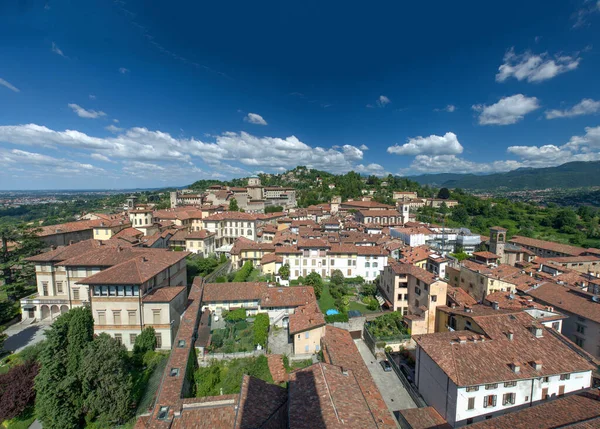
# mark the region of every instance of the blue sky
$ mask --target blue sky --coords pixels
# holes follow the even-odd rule
[[[310,1],[216,2],[78,1],[32,0],[25,2],[1,2],[0,19],[0,189],[99,188],[149,187],[188,184],[200,178],[228,178],[260,172],[280,172],[301,164],[338,173],[354,170],[366,174],[415,174],[445,172],[489,173],[517,168],[551,166],[572,160],[600,160],[600,1],[582,0],[512,2],[404,2]]]

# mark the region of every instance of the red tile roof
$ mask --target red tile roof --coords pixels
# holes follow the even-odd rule
[[[409,425],[410,429],[450,429],[452,428],[432,406],[422,408],[415,408],[400,410],[400,414]]]
[[[307,305],[301,306],[295,309],[294,313],[289,316],[289,334],[291,335],[325,326],[325,319],[318,306],[316,301],[315,301]]]
[[[473,256],[488,260],[491,259],[498,259],[501,257],[496,254],[488,251],[483,251],[479,252],[475,252],[474,251]]]
[[[46,252],[25,259],[30,262],[60,262],[102,247],[102,246],[111,247],[117,246],[114,242],[89,239],[72,244],[73,245],[59,247],[53,250]]]
[[[188,288],[185,286],[169,286],[156,289],[145,295],[142,300],[144,302],[169,302],[176,298],[180,294]]]
[[[203,219],[205,221],[211,221],[232,220],[254,221],[258,218],[256,214],[247,213],[243,212],[237,212],[227,211],[213,214]]]
[[[40,227],[36,234],[37,236],[42,237],[58,234],[90,230],[98,226],[105,221],[101,219],[94,220],[85,220],[81,221],[71,222],[60,224]]]
[[[525,237],[518,236],[514,236],[507,242],[514,243],[519,245],[537,248],[544,249],[555,252],[569,255],[573,256],[577,256],[585,252],[584,248],[548,241]]]
[[[569,287],[550,282],[546,282],[535,288],[531,288],[525,292],[533,297],[538,301],[554,307],[559,310],[562,310],[594,321],[600,324],[600,303],[592,300],[594,295]]]
[[[531,316],[522,312],[473,317],[477,324],[485,332],[485,336],[475,334],[471,331],[458,331],[412,336],[421,348],[447,375],[457,386],[469,386],[546,376],[558,374],[592,370],[596,368],[569,347],[564,346],[561,340],[547,332],[547,328],[537,324]],[[533,324],[539,327],[544,331],[542,337],[537,338],[529,329]],[[514,362],[521,363],[520,373],[515,373],[509,365]],[[530,362],[542,360],[542,368],[536,371]],[[513,339],[509,340],[507,335],[509,331],[513,331]],[[466,341],[461,343],[458,337],[465,337]]]
[[[264,282],[232,282],[230,283],[209,283],[205,284],[204,289],[203,302],[207,303],[209,302],[236,301],[244,301],[259,300],[267,293],[268,285]]]
[[[271,287],[267,288],[261,300],[261,307],[296,307],[316,302],[316,297],[312,286],[296,286],[292,287]]]

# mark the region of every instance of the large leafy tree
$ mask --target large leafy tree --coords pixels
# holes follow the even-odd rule
[[[239,211],[239,206],[237,200],[234,198],[232,198],[229,203],[229,211]]]
[[[278,272],[279,276],[284,280],[288,280],[290,276],[290,268],[289,264],[286,264],[281,266]]]
[[[149,351],[154,351],[157,345],[156,335],[154,327],[146,327],[137,337],[135,341],[134,348],[134,354],[142,355]]]
[[[97,420],[99,424],[112,426],[126,421],[130,414],[132,383],[131,377],[126,370],[128,358],[126,348],[104,332],[88,344],[83,354],[80,371],[83,401],[87,421]]]
[[[313,286],[314,291],[317,298],[317,299],[320,298],[323,288],[323,281],[321,275],[316,272],[312,272],[304,278],[304,283],[307,285]]]
[[[33,229],[24,224],[20,225],[2,224],[0,227],[0,269],[5,283],[3,287],[5,290],[9,299],[14,301],[22,297],[27,290],[28,286],[35,284],[35,275],[34,268],[23,260],[26,257],[31,256],[39,252],[43,246],[36,234],[37,229]],[[10,269],[17,267],[17,269]]]

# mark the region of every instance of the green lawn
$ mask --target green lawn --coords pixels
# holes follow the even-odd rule
[[[382,311],[380,309],[374,310],[369,310],[366,305],[361,302],[354,301],[349,303],[349,310],[357,310],[364,314],[371,313],[378,313]]]
[[[28,429],[35,419],[36,419],[33,406],[26,410],[19,416],[18,416],[13,419],[2,422],[1,427],[9,429]]]
[[[331,295],[329,291],[329,284],[324,284],[322,293],[318,301],[319,303],[319,307],[324,315],[328,309],[335,309],[335,299]]]

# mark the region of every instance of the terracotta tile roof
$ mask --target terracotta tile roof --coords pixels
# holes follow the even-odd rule
[[[160,249],[144,249],[144,251],[140,251],[138,255],[126,261],[113,266],[82,280],[77,283],[90,285],[95,284],[128,284],[139,285],[144,283],[173,265],[186,258],[189,252],[172,252]]]
[[[361,392],[361,389],[355,374],[351,370],[324,363],[318,363],[290,374],[289,389],[289,429],[337,428],[345,427],[366,429],[371,428],[378,428],[377,420]]]
[[[24,259],[27,261],[32,262],[60,262],[96,249],[103,246],[112,247],[117,245],[113,242],[89,239],[72,244],[73,245],[59,247],[53,250],[30,257]]]
[[[401,252],[401,261],[405,263],[411,264],[422,261],[428,258],[433,253],[428,246],[422,245],[423,246],[408,247]]]
[[[310,304],[301,306],[295,309],[294,313],[289,316],[289,334],[291,335],[314,329],[326,325],[325,320],[315,300]]]
[[[277,354],[268,354],[267,357],[269,369],[273,379],[275,383],[280,383],[288,381],[288,375],[285,369],[283,362],[283,355]]]
[[[298,247],[301,248],[327,248],[331,247],[329,243],[327,241],[320,239],[304,239],[302,238],[298,240]]]
[[[447,295],[448,301],[452,302],[458,305],[473,305],[477,303],[477,300],[470,295],[467,291],[459,287],[456,287],[449,285],[447,287]]]
[[[535,308],[540,309],[545,309],[546,307],[535,302],[532,297],[518,295],[507,292],[497,291],[486,296],[485,301],[490,303],[497,302],[499,307],[499,308],[516,310],[523,309],[531,309]]]
[[[128,227],[118,232],[112,236],[117,238],[124,237],[137,237],[142,236],[145,234],[144,233],[135,228],[131,227]]]
[[[410,429],[450,429],[452,428],[432,406],[422,408],[415,408],[400,410],[400,414],[409,425]]]
[[[584,248],[569,245],[548,241],[530,238],[528,237],[514,236],[507,242],[513,243],[524,246],[532,247],[549,250],[554,252],[561,253],[573,256],[577,256],[585,252]]]
[[[273,252],[275,251],[275,246],[271,243],[261,243],[250,240],[244,237],[239,237],[235,242],[230,252],[232,254],[239,255],[242,251],[249,250],[255,250]]]
[[[482,251],[480,252],[475,252],[474,251],[473,256],[478,257],[482,259],[500,259],[500,255],[499,257],[497,254],[487,251]]]
[[[98,247],[89,251],[62,261],[59,265],[63,266],[72,267],[82,266],[83,267],[112,267],[136,257],[140,257],[152,250],[130,247],[116,246],[114,240],[111,245],[103,246]],[[160,252],[165,251],[156,249]]]
[[[429,235],[433,234],[433,231],[427,227],[422,225],[418,226],[412,227],[397,228],[394,228],[395,231],[408,235],[417,235],[421,234],[425,235]]]
[[[391,217],[389,216],[397,217],[402,216],[400,212],[394,209],[386,209],[382,210],[359,210],[359,213],[364,217]]]
[[[71,222],[60,224],[40,227],[38,232],[36,234],[37,236],[42,237],[49,236],[57,234],[81,231],[90,230],[98,226],[105,221],[101,219],[94,220],[87,220]]]
[[[169,286],[156,289],[145,295],[142,300],[144,302],[169,302],[176,298],[180,294],[188,288],[185,286]]]
[[[275,248],[275,253],[278,254],[302,254],[302,251],[298,249],[297,245],[292,245],[290,246],[279,246]]]
[[[519,410],[487,420],[475,423],[468,427],[475,429],[543,429],[565,427],[582,429],[587,428],[600,428],[600,398],[597,392],[593,390],[558,398],[552,401],[542,402],[529,408]]]
[[[345,330],[331,326],[326,326],[326,335],[322,338],[324,355],[327,362],[340,367],[351,370],[355,377],[370,409],[379,428],[397,428],[397,424],[395,419],[390,413],[380,393],[349,332]]]
[[[591,299],[594,295],[569,287],[550,282],[546,282],[535,288],[531,288],[525,292],[537,300],[537,301],[545,303],[556,308],[594,321],[600,324],[600,302],[595,302]]]
[[[263,256],[260,261],[261,265],[265,265],[273,262],[278,263],[282,263],[284,259],[280,256],[274,253],[270,253]]]
[[[396,275],[410,275],[428,284],[431,284],[435,282],[441,280],[434,275],[434,274],[427,271],[414,265],[409,264],[402,262],[394,262],[390,264],[392,269]]]
[[[229,283],[209,283],[205,284],[204,289],[203,302],[216,302],[240,300],[242,301],[259,300],[267,293],[268,286],[266,282],[233,282]]]
[[[395,207],[393,206],[373,201],[345,201],[340,204],[340,207],[347,208],[354,208],[375,209],[392,209]]]
[[[316,302],[316,297],[312,286],[296,286],[292,287],[268,287],[263,294],[261,301],[261,307],[296,307],[305,305]]]
[[[482,336],[469,331],[458,331],[412,336],[421,348],[448,376],[457,386],[468,386],[533,378],[595,369],[596,368],[574,351],[563,345],[559,339],[547,332],[547,328],[539,324],[525,312],[505,313],[473,318],[486,335]],[[543,336],[538,338],[528,329],[534,324],[542,328]],[[509,365],[515,361],[521,364],[520,373],[515,373]],[[530,364],[535,361],[542,361],[542,368],[537,370]],[[509,331],[513,331],[513,340],[509,340],[507,335]],[[460,337],[467,339],[463,344],[459,342]]]
[[[538,257],[533,260],[537,263],[541,263],[541,264],[549,262],[553,262],[561,264],[566,263],[566,264],[570,263],[591,262],[600,262],[600,257],[593,255],[582,255],[580,256],[558,257],[545,257],[547,258]]]
[[[191,398],[193,401],[188,408],[184,408],[180,416],[173,419],[172,429],[206,429],[233,428],[235,423],[238,395],[222,395],[222,396],[198,398]]]
[[[208,221],[235,220],[254,221],[257,219],[257,216],[258,215],[244,212],[237,212],[228,211],[213,214],[203,219],[203,220]]]
[[[237,414],[235,423],[235,429],[253,429],[265,427],[265,424],[268,420],[268,427],[284,427],[287,422],[287,407],[288,397],[287,390],[279,386],[267,383],[257,378],[244,375],[242,381]],[[229,427],[233,428],[234,426],[228,426],[220,425],[212,427]]]

